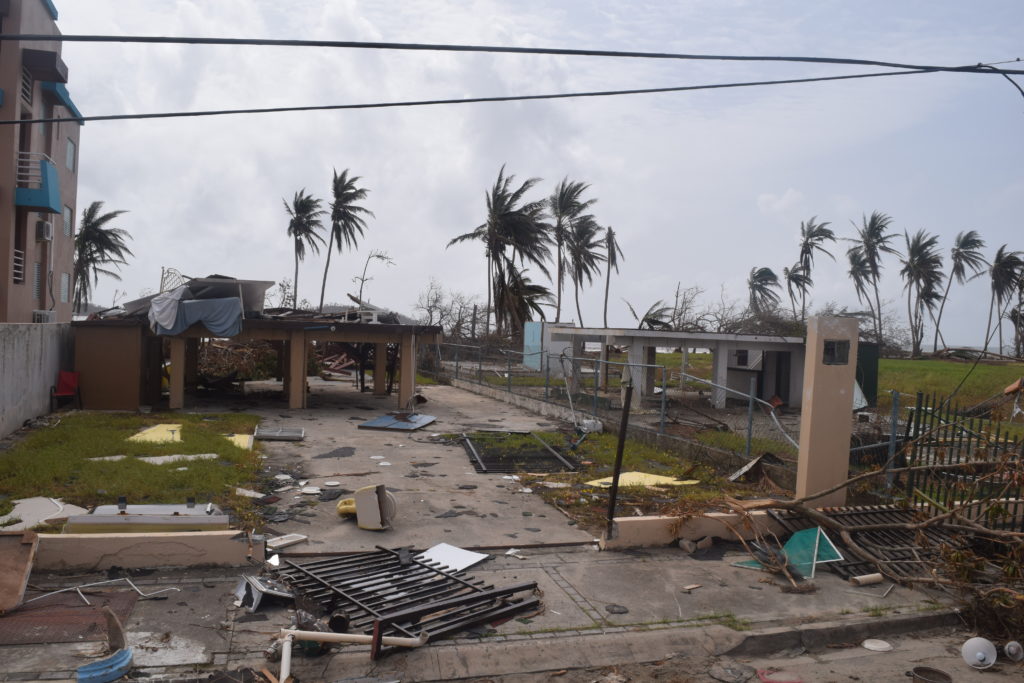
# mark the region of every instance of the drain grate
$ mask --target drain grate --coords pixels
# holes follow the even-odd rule
[[[570,459],[560,454],[535,434],[531,433],[507,433],[463,435],[463,443],[471,462],[478,473],[549,472],[576,471],[577,465]]]

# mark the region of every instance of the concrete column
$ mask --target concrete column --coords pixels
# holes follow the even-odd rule
[[[177,410],[184,408],[184,396],[185,376],[186,340],[179,337],[173,337],[169,338],[170,352],[169,409]]]
[[[400,409],[406,409],[415,392],[416,358],[416,334],[407,334],[402,337],[400,352],[400,374],[398,404]]]
[[[608,337],[604,337],[601,342],[600,357],[601,363],[597,366],[600,374],[600,386],[602,391],[607,392],[608,388],[608,377],[609,367],[606,363],[608,360],[608,353],[610,338]]]
[[[288,389],[289,409],[301,409],[306,407],[306,370],[307,364],[305,335],[302,330],[292,331],[289,342],[288,377]]]
[[[643,345],[639,340],[634,339],[630,344],[627,356],[627,361],[631,366],[627,369],[631,374],[634,390],[634,395],[638,397],[644,397],[650,395],[651,391],[649,387],[649,376],[652,374],[647,367],[634,367],[634,365],[645,365],[648,361],[648,347]]]
[[[580,372],[581,368],[579,361],[566,361],[571,369],[569,380],[569,390],[573,395],[577,395],[581,393],[581,376]],[[582,358],[585,346],[584,340],[574,337],[571,343],[571,354],[573,358]]]
[[[800,498],[828,489],[848,479],[850,442],[858,335],[858,324],[854,318],[812,317],[808,319],[802,403],[796,495]],[[846,500],[845,488],[813,500],[815,506],[842,506]]]
[[[728,366],[729,354],[731,350],[730,345],[724,342],[718,342],[712,350],[713,355],[712,372],[712,382],[723,387],[728,385]],[[727,392],[723,389],[713,388],[712,393],[712,406],[718,409],[724,409],[726,405]]]
[[[382,396],[386,394],[387,344],[382,343],[377,343],[374,347],[373,392],[375,396]]]

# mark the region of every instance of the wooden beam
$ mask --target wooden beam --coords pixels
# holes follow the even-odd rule
[[[399,409],[406,409],[415,392],[416,358],[417,339],[415,334],[410,333],[402,337],[400,352],[400,376],[398,401]]]
[[[170,347],[170,371],[169,394],[169,407],[172,411],[184,408],[184,391],[186,366],[186,340],[181,337],[171,337],[169,341]]]
[[[302,330],[292,331],[289,347],[289,360],[288,364],[289,374],[288,396],[290,409],[301,409],[306,407],[307,345],[305,339],[305,334]]]
[[[382,343],[377,343],[374,349],[373,393],[377,396],[382,396],[386,394],[387,344]]]

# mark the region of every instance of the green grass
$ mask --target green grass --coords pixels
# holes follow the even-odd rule
[[[934,393],[941,397],[947,397],[965,376],[970,373],[954,400],[965,408],[1002,393],[1004,388],[1024,375],[1024,363],[996,364],[979,363],[971,372],[972,363],[938,360],[881,359],[879,363],[878,402],[880,410],[888,410],[891,406],[890,390],[894,389],[905,394]],[[909,396],[903,396],[900,403],[905,406],[913,399]]]
[[[696,434],[695,438],[701,442],[714,447],[739,453],[745,453],[746,447],[746,434],[706,430]],[[780,456],[796,458],[798,454],[798,450],[786,441],[756,437],[751,440],[751,452],[753,456],[767,452]]]
[[[82,506],[114,503],[119,495],[126,495],[130,503],[161,503],[182,502],[190,496],[200,500],[225,500],[231,486],[248,484],[256,480],[259,470],[259,458],[255,453],[239,448],[220,435],[231,433],[252,433],[259,420],[257,416],[238,414],[190,415],[80,413],[64,416],[56,427],[36,429],[10,449],[0,454],[0,497],[8,500],[36,496],[60,498],[66,502]],[[143,428],[161,423],[182,423],[182,442],[163,444],[133,442],[125,440]],[[218,453],[219,459],[152,465],[130,456]],[[89,458],[120,454],[130,457],[116,462],[90,462]]]

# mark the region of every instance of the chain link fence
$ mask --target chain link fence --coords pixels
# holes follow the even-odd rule
[[[444,383],[458,380],[568,408],[577,426],[591,417],[606,423],[619,420],[622,409],[626,382],[632,382],[634,391],[630,414],[630,426],[693,441],[713,449],[723,450],[750,457],[768,452],[785,461],[795,463],[798,449],[799,417],[743,391],[718,385],[693,373],[694,369],[688,365],[684,369],[686,354],[669,354],[669,363],[641,364],[615,359],[602,360],[597,353],[585,353],[580,356],[539,352],[525,354],[521,351],[487,346],[447,343],[421,348],[419,372]],[[711,405],[724,394],[725,408],[717,409]]]

